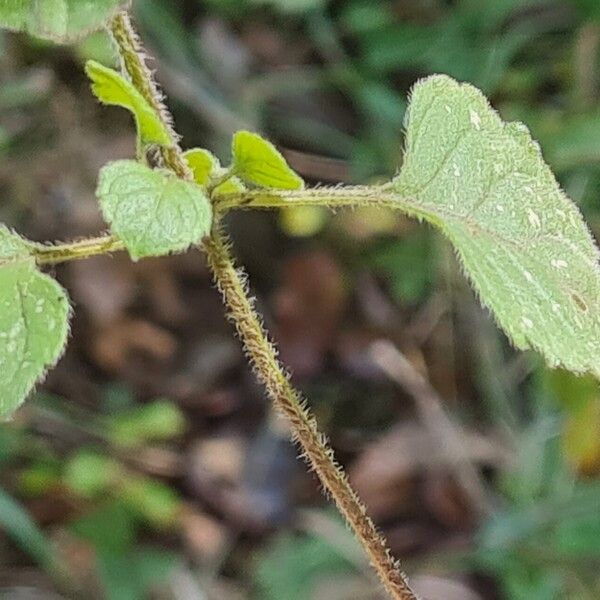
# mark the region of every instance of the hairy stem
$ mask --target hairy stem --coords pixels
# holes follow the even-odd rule
[[[373,206],[394,208],[398,209],[402,204],[397,195],[394,195],[390,183],[373,186],[334,186],[310,188],[299,190],[252,190],[236,193],[217,194],[215,200],[215,209],[222,213],[234,209],[269,209],[288,208],[294,206],[326,206],[334,209],[351,206]]]
[[[250,190],[238,193],[216,194],[214,200],[214,209],[220,216],[233,209],[278,209],[305,206],[322,206],[332,209],[348,207],[373,207],[399,210],[405,214],[418,218],[426,218],[431,222],[435,222],[435,216],[429,213],[420,205],[408,198],[402,197],[393,190],[392,182],[380,185],[368,186],[339,186],[317,187],[291,191],[283,190]]]
[[[335,461],[326,440],[320,433],[301,396],[291,385],[287,375],[278,360],[275,348],[269,339],[247,293],[244,275],[237,270],[229,252],[227,239],[216,224],[210,237],[204,240],[202,245],[217,286],[222,293],[230,318],[234,324],[258,378],[264,385],[275,405],[289,420],[294,438],[299,444],[306,458],[359,540],[390,596],[396,600],[417,600],[387,547],[386,543],[367,514],[365,508],[351,487],[342,469]],[[123,64],[133,83],[167,125],[171,122],[169,113],[162,103],[161,96],[144,62],[140,44],[126,13],[120,13],[112,20],[110,28],[122,56]],[[189,177],[189,172],[173,132],[173,145],[162,152],[164,163],[181,177]]]
[[[384,539],[376,528],[349,482],[341,467],[336,463],[325,437],[321,434],[302,397],[292,386],[287,375],[277,358],[277,351],[266,333],[247,293],[244,274],[235,268],[229,250],[229,243],[221,231],[216,228],[212,235],[203,244],[211,268],[229,311],[229,316],[243,342],[245,351],[253,366],[258,379],[262,382],[275,405],[287,418],[290,423],[294,439],[301,447],[303,455],[317,475],[359,540],[390,596],[398,600],[409,600],[417,598],[410,589],[397,563],[389,553]]]
[[[48,245],[36,244],[32,247],[32,253],[38,265],[53,264],[74,260],[78,260],[122,250],[125,248],[124,243],[110,235],[87,239],[78,242],[60,243]]]
[[[133,84],[159,116],[169,133],[171,140],[171,145],[160,147],[160,153],[165,165],[177,174],[180,178],[191,180],[192,174],[182,154],[178,143],[179,137],[173,128],[171,115],[162,100],[162,95],[153,78],[152,74],[145,61],[145,53],[140,40],[131,23],[129,16],[125,10],[115,15],[109,25],[110,32],[118,48],[122,66]]]

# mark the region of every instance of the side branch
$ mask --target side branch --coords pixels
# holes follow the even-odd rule
[[[416,600],[416,595],[411,590],[397,563],[389,553],[385,541],[368,515],[364,506],[350,485],[343,471],[336,463],[331,450],[324,436],[319,433],[315,421],[301,396],[292,386],[287,375],[277,358],[277,352],[261,324],[247,293],[244,274],[235,267],[228,247],[230,243],[216,227],[212,235],[202,243],[217,285],[229,310],[229,317],[235,326],[258,378],[262,382],[275,405],[287,418],[291,425],[294,439],[299,445],[308,463],[313,469],[358,538],[390,596],[396,600]]]
[[[214,204],[215,212],[221,215],[235,209],[275,209],[312,206],[320,206],[332,209],[351,207],[357,208],[361,207],[384,208],[398,210],[405,214],[418,219],[427,218],[430,222],[435,221],[435,217],[421,204],[410,198],[402,197],[394,191],[392,182],[373,186],[360,185],[356,186],[339,186],[315,187],[292,191],[271,189],[250,190],[238,193],[214,194]]]
[[[124,243],[111,235],[108,235],[100,237],[87,239],[76,242],[64,243],[47,245],[39,244],[32,245],[32,252],[37,264],[41,265],[48,264],[56,264],[73,260],[85,259],[93,256],[111,253],[117,251],[124,250]]]

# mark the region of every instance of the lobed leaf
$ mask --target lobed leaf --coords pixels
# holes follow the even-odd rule
[[[53,279],[37,270],[33,258],[24,255],[19,248],[18,253],[11,261],[7,259],[0,263],[0,415],[4,416],[13,411],[21,404],[34,386],[58,360],[65,346],[68,332],[69,303],[65,290]],[[4,252],[6,245],[4,239],[0,244]]]
[[[52,40],[61,43],[72,42],[95,30],[100,29],[119,8],[128,2],[124,0],[0,0],[0,27],[18,31],[24,31],[38,37]]]
[[[600,377],[600,275],[598,250],[576,206],[564,195],[525,126],[520,123],[504,123],[478,89],[466,84],[460,84],[447,76],[437,75],[418,82],[413,89],[407,120],[405,159],[401,170],[393,183],[396,192],[406,200],[409,211],[438,227],[452,242],[468,277],[485,305],[491,309],[499,324],[519,349],[533,348],[541,352],[552,367],[561,365],[574,372],[589,371]]]
[[[130,111],[134,116],[138,134],[143,144],[151,144],[168,145],[172,142],[169,133],[160,117],[135,87],[129,81],[116,71],[92,60],[87,60],[85,68],[86,72],[92,83],[92,90],[95,96],[104,104],[120,106]]]
[[[100,172],[97,193],[105,220],[109,223],[113,233],[122,240],[134,260],[150,256],[160,256],[187,249],[191,245],[198,242],[209,233],[212,223],[212,207],[202,188],[194,183],[181,180],[169,172],[161,170],[153,170],[142,164],[128,159],[107,164]]]
[[[303,181],[289,166],[284,158],[274,145],[257,134],[246,131],[238,131],[233,135],[232,151],[233,161],[232,166],[235,173],[243,180],[259,186],[291,190],[302,189],[304,185]]]

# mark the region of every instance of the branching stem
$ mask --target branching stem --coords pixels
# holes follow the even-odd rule
[[[248,294],[243,273],[237,270],[229,250],[229,243],[220,228],[218,210],[212,234],[202,244],[217,285],[228,309],[229,317],[234,324],[258,378],[262,382],[275,405],[289,420],[294,438],[300,446],[305,457],[347,521],[361,544],[390,596],[396,600],[417,600],[396,562],[390,554],[385,541],[367,514],[366,509],[351,487],[342,469],[334,460],[332,451],[318,429],[301,396],[291,385],[288,377],[277,358],[277,352],[263,328],[259,317]],[[169,127],[171,122],[170,115],[162,103],[160,92],[144,62],[140,44],[126,13],[120,13],[111,22],[110,29],[121,53],[123,64],[133,83]],[[189,178],[189,170],[178,146],[176,135],[171,128],[173,144],[162,152],[164,164],[182,177]],[[274,195],[269,202],[275,202]]]

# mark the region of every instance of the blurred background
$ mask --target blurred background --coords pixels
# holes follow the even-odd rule
[[[299,209],[283,213],[243,212],[228,217],[238,259],[247,268],[259,306],[297,385],[303,390],[353,482],[419,592],[430,600],[592,600],[600,598],[600,392],[595,380],[546,369],[534,353],[515,353],[466,285],[448,244],[427,227],[384,211],[327,211]],[[323,600],[384,599],[355,542],[303,465],[247,367],[199,252],[132,263],[123,254],[55,267],[55,274],[70,292],[75,309],[69,347],[59,365],[10,423],[0,424],[0,599],[20,600],[74,598],[120,600]],[[227,163],[231,133],[241,127],[262,132],[279,146],[292,166],[310,183],[375,183],[393,175],[400,161],[407,92],[418,77],[441,72],[481,87],[505,119],[520,119],[530,127],[568,195],[579,204],[596,236],[600,233],[600,2],[591,0],[137,0],[135,15],[186,146],[206,146]],[[35,240],[74,239],[103,229],[94,195],[97,171],[105,162],[134,154],[133,123],[127,111],[97,106],[81,68],[87,57],[114,65],[114,55],[105,34],[95,34],[73,47],[55,47],[24,36],[4,33],[0,37],[0,219]]]

